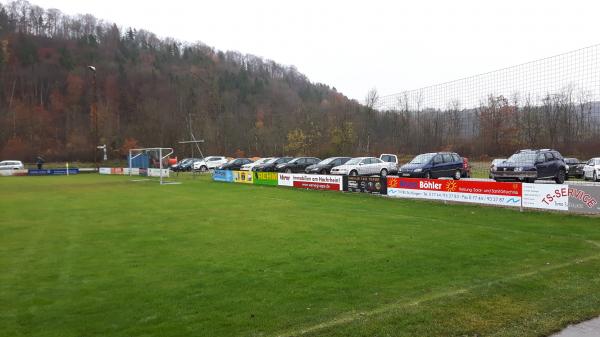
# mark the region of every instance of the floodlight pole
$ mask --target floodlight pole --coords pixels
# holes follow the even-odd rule
[[[93,139],[94,149],[94,161],[96,169],[98,170],[97,152],[98,136],[98,124],[97,101],[97,83],[96,70],[95,66],[88,66],[88,68],[93,74],[92,80],[93,92],[92,102],[91,109],[91,114],[93,134],[94,140]]]
[[[179,144],[192,144],[192,158],[194,157],[193,154],[193,145],[197,145],[196,146],[201,156],[202,160],[204,160],[205,159],[201,150],[198,144],[200,143],[204,143],[204,140],[196,140],[195,137],[191,131],[190,132],[192,139],[193,140],[187,141],[180,141]],[[195,171],[192,165],[192,175],[194,179],[196,175]]]

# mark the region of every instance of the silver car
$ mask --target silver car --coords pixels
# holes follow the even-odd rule
[[[21,161],[11,160],[0,161],[0,170],[19,170],[24,169],[24,166],[22,162]]]

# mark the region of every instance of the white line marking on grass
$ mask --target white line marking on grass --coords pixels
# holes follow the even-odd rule
[[[586,240],[586,242],[587,242],[599,248],[600,248],[600,243],[592,240]]]
[[[342,314],[332,320],[320,323],[315,325],[300,329],[283,333],[277,334],[278,337],[297,336],[345,324],[351,323],[355,321],[373,316],[389,313],[396,310],[419,305],[423,303],[443,298],[450,297],[466,293],[479,288],[487,287],[502,283],[529,277],[542,273],[567,267],[600,258],[600,254],[589,256],[558,264],[546,266],[533,271],[521,273],[511,276],[479,284],[469,287],[426,295],[420,297],[413,301],[405,302],[395,302],[367,311],[353,311]],[[599,247],[599,243],[587,240],[589,242]]]

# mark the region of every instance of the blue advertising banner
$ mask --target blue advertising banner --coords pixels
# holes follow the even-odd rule
[[[214,181],[227,182],[233,182],[234,180],[233,172],[229,170],[214,170],[213,175],[213,179]]]
[[[51,175],[67,175],[67,170],[69,175],[74,174],[78,174],[80,169],[76,168],[72,168],[73,169],[29,169],[28,171],[28,175],[32,176]]]

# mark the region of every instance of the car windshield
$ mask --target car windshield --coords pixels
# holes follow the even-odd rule
[[[182,160],[178,163],[181,165],[189,163],[192,159],[191,158],[187,158]]]
[[[521,153],[517,153],[508,158],[506,162],[513,163],[534,163],[536,158],[536,153],[532,152],[523,152]]]
[[[353,158],[351,159],[344,164],[346,165],[354,165],[360,163],[363,158]]]
[[[282,157],[284,158],[280,158],[276,159],[275,163],[285,163],[289,162],[292,158]]]
[[[329,164],[338,158],[336,157],[333,157],[325,159],[318,163],[319,164],[320,164],[324,165]]]
[[[290,160],[289,163],[294,163],[298,162],[301,158],[297,158]]]
[[[263,158],[258,160],[254,163],[258,164],[261,164],[266,163],[273,159],[274,158]]]
[[[417,156],[412,160],[411,160],[410,164],[424,164],[429,162],[435,155],[434,153],[429,153],[425,154],[422,154]]]

